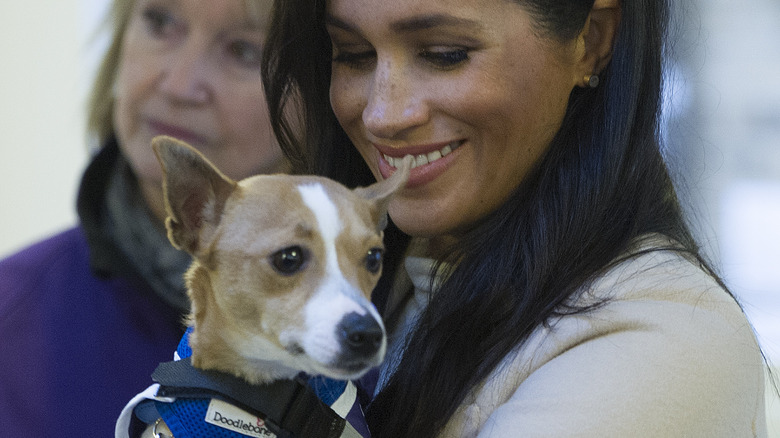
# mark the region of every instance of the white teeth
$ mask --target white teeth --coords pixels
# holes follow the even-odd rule
[[[449,154],[460,146],[462,142],[452,142],[440,150],[425,154],[421,154],[414,157],[413,168],[433,162]],[[391,167],[398,167],[401,163],[404,157],[391,157],[383,153],[383,157]]]

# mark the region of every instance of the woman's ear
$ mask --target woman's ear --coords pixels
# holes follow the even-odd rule
[[[583,28],[578,38],[578,45],[580,49],[579,65],[578,72],[582,73],[577,79],[579,86],[589,87],[588,80],[591,75],[597,75],[604,69],[611,59],[614,44],[621,17],[620,0],[595,0],[594,4]]]

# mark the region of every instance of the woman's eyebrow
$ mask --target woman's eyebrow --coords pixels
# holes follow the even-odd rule
[[[400,32],[411,32],[429,29],[436,27],[456,27],[474,29],[478,29],[483,27],[481,23],[475,20],[468,19],[445,14],[432,14],[417,16],[391,23],[391,29]]]
[[[390,23],[390,29],[397,32],[412,32],[429,29],[437,27],[456,27],[474,29],[480,29],[484,26],[478,21],[445,14],[432,14],[412,17]],[[325,24],[331,26],[345,30],[354,30],[355,26],[333,15],[327,14],[325,18]]]

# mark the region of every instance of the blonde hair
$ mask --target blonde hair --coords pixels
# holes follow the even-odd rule
[[[87,136],[92,144],[102,146],[114,132],[113,124],[114,98],[114,90],[117,73],[121,57],[123,38],[136,0],[114,0],[100,30],[107,30],[111,31],[110,43],[98,69],[89,97],[87,105]],[[246,12],[250,20],[258,22],[263,21],[262,13],[267,10],[260,5],[261,0],[244,0]]]

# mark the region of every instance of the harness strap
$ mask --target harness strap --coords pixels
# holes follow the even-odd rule
[[[157,396],[183,398],[217,398],[241,408],[263,419],[270,428],[280,437],[333,438],[341,437],[347,425],[346,421],[320,400],[306,383],[298,380],[281,380],[261,385],[251,385],[239,378],[219,371],[198,369],[192,366],[190,357],[176,361],[161,363],[152,375],[153,380],[161,385]]]

